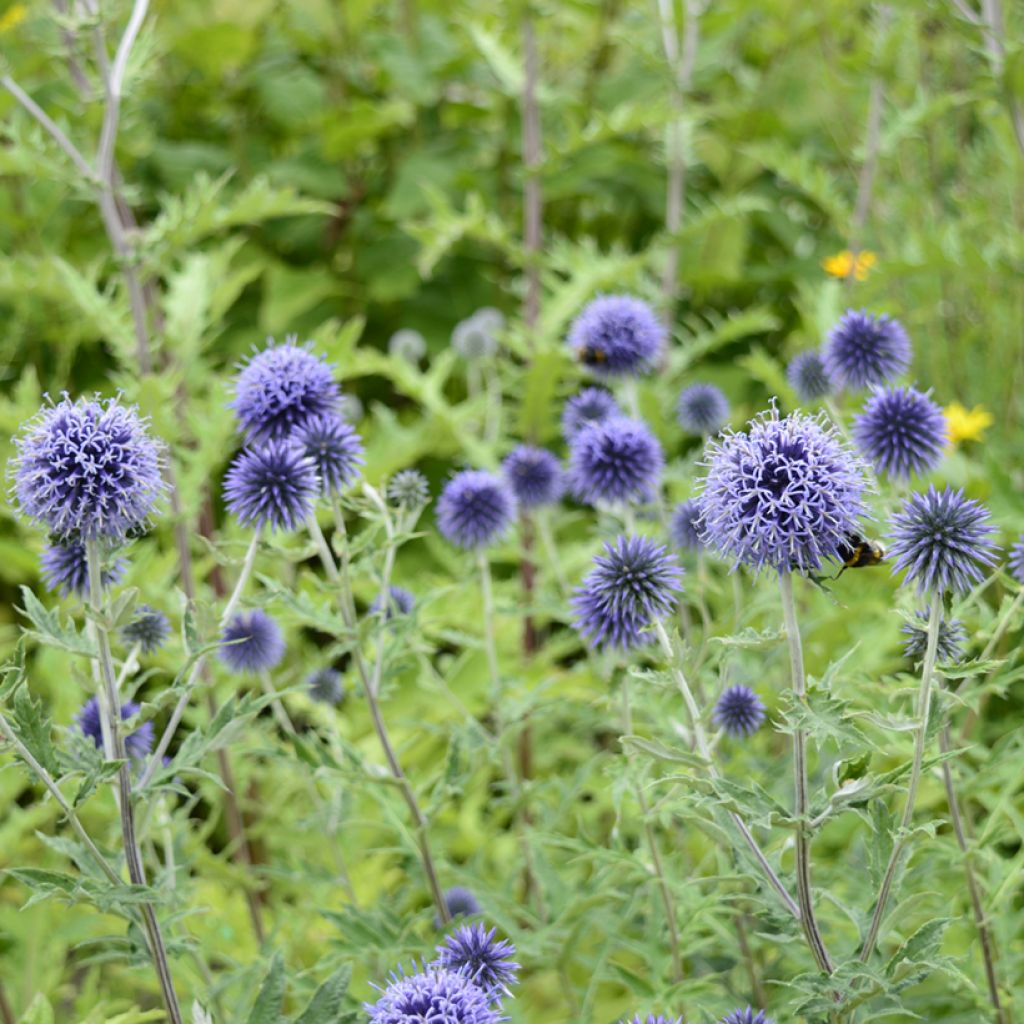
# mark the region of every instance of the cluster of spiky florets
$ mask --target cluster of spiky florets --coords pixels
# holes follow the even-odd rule
[[[733,685],[724,690],[716,703],[712,716],[713,723],[732,736],[745,737],[750,736],[759,729],[765,718],[765,707],[755,692],[745,685]]]
[[[514,961],[515,948],[510,941],[498,939],[494,928],[487,929],[482,923],[462,925],[446,938],[443,944],[437,947],[438,956],[432,966],[466,973],[494,999],[509,993],[510,986],[515,983],[520,965]]]
[[[72,540],[50,544],[45,548],[41,557],[41,573],[47,588],[65,596],[72,594],[87,596],[89,592],[88,570],[85,545],[79,541]],[[104,553],[104,563],[101,569],[101,581],[104,587],[114,584],[123,577],[126,567],[124,559],[108,556]]]
[[[800,401],[807,402],[817,401],[830,395],[834,389],[833,384],[828,375],[822,355],[815,351],[808,351],[795,356],[787,368],[787,379]]]
[[[705,435],[715,434],[727,423],[730,413],[729,403],[723,392],[713,385],[705,383],[697,383],[686,389],[680,394],[677,404],[677,418],[683,429],[691,433]]]
[[[91,697],[81,708],[75,718],[76,723],[84,736],[92,740],[97,748],[102,748],[103,742],[100,705],[96,697]],[[134,760],[141,760],[147,757],[152,748],[154,736],[153,722],[146,721],[124,739],[126,752]],[[120,708],[121,721],[127,721],[139,713],[140,705],[132,701],[125,701]]]
[[[566,440],[571,442],[580,430],[591,423],[599,422],[622,415],[620,407],[611,393],[603,388],[595,387],[587,387],[565,401],[561,420],[562,432]]]
[[[875,317],[865,312],[848,310],[830,333],[825,343],[822,354],[824,366],[829,379],[838,387],[854,389],[886,384],[899,376],[909,367],[911,359],[911,345],[905,330],[899,322],[886,315]]]
[[[219,655],[228,668],[238,673],[256,673],[274,668],[283,658],[285,651],[285,642],[280,628],[274,619],[259,608],[237,614],[229,621],[222,634]]]
[[[571,447],[569,466],[569,484],[576,497],[589,504],[601,502],[613,504],[650,500],[654,495],[664,462],[661,446],[644,423],[634,420],[617,417],[587,425],[576,434]]]
[[[665,331],[657,316],[647,303],[635,297],[626,295],[609,295],[596,298],[585,307],[570,327],[568,342],[579,360],[597,374],[610,377],[644,373],[652,368],[665,341]]]
[[[386,601],[380,595],[370,604],[370,613],[379,613],[383,611],[386,620],[390,620],[396,615],[409,615],[415,606],[415,596],[408,590],[396,585],[389,585],[388,594]]]
[[[937,636],[936,655],[939,663],[955,663],[960,661],[966,641],[966,632],[960,620],[943,618],[939,622]],[[917,660],[924,658],[927,649],[929,612],[920,610],[915,613],[915,621],[906,622],[902,627],[902,632],[907,638],[904,643],[904,653],[907,658]]]
[[[138,644],[143,653],[151,653],[161,647],[170,635],[171,627],[166,615],[149,605],[143,604],[138,607],[132,620],[122,628],[121,633],[123,639],[129,646]]]
[[[345,696],[345,689],[341,674],[333,668],[325,667],[316,670],[308,675],[306,682],[310,696],[315,700],[335,706],[341,703]]]
[[[699,549],[702,545],[700,534],[699,523],[701,512],[700,502],[695,499],[690,499],[678,504],[673,511],[669,532],[672,542],[678,549]]]
[[[516,500],[509,487],[501,477],[480,470],[465,470],[455,475],[449,482],[442,493],[437,506],[437,520],[440,531],[450,542],[464,549],[476,549],[487,545],[500,537],[510,525],[516,510]]]
[[[946,421],[941,409],[929,396],[910,387],[896,387],[888,389],[877,389],[853,424],[853,436],[862,453],[873,463],[877,471],[902,479],[930,471],[940,462],[947,440]]]
[[[514,449],[504,460],[502,468],[506,480],[521,507],[532,508],[556,502],[562,495],[565,486],[564,475],[560,462],[554,454],[546,449],[528,445],[521,445]]]

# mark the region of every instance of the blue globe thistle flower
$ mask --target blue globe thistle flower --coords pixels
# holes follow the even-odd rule
[[[258,448],[247,448],[240,452],[230,466],[225,477],[224,492],[227,509],[236,515],[241,524],[276,529],[292,530],[302,525],[312,513],[320,488],[315,462],[306,455],[302,448],[291,442],[269,442]]]
[[[474,893],[466,887],[460,886],[453,886],[444,892],[443,896],[449,916],[454,919],[460,916],[475,916],[482,913],[482,908]]]
[[[914,584],[919,593],[952,591],[961,594],[983,578],[983,570],[995,564],[997,548],[992,539],[994,533],[988,510],[978,502],[965,497],[963,491],[947,487],[941,492],[931,486],[927,492],[911,494],[892,518],[889,536],[892,542],[890,552],[894,573],[906,570],[905,582]]]
[[[282,441],[314,417],[338,414],[341,395],[331,365],[311,352],[311,345],[298,346],[293,335],[284,344],[276,345],[271,341],[266,348],[258,352],[243,366],[235,384],[235,399],[228,405],[234,410],[249,443]]]
[[[593,647],[610,646],[626,650],[647,643],[645,632],[654,622],[670,613],[677,603],[676,594],[681,588],[682,571],[671,554],[648,538],[619,536],[613,543],[605,542],[603,555],[595,556],[594,567],[576,590],[571,602],[576,615],[576,627]]]
[[[50,591],[58,591],[63,596],[74,594],[87,597],[89,590],[88,570],[85,545],[78,541],[67,541],[50,544],[44,549],[41,558],[41,573],[44,583]],[[107,559],[101,570],[101,580],[104,588],[114,584],[123,577],[126,567],[124,560],[119,558]]]
[[[765,716],[765,707],[755,692],[744,685],[733,685],[724,690],[717,701],[712,714],[714,724],[732,736],[748,737],[758,730],[763,723]]]
[[[677,404],[677,420],[684,430],[694,434],[709,435],[718,433],[727,423],[730,413],[730,406],[723,392],[712,384],[698,383],[686,389],[680,394]]]
[[[95,696],[86,701],[75,717],[75,721],[84,736],[92,740],[97,748],[103,747],[100,705]],[[154,737],[153,722],[146,721],[124,739],[126,751],[132,760],[141,760],[147,757],[152,749]],[[139,713],[140,705],[132,701],[126,701],[121,705],[120,714],[122,721],[127,721]]]
[[[393,974],[389,983],[376,1003],[364,1003],[364,1009],[369,1015],[370,1024],[497,1024],[503,1019],[486,992],[464,973],[446,969],[432,969],[406,976]]]
[[[763,1010],[755,1011],[749,1006],[744,1009],[738,1009],[732,1012],[722,1019],[721,1024],[773,1024],[772,1019],[767,1017]]]
[[[587,305],[572,324],[568,336],[568,343],[580,361],[600,375],[612,377],[649,372],[665,341],[665,331],[659,319],[647,303],[635,297],[627,295],[608,295],[596,298]]]
[[[306,681],[310,696],[315,700],[334,706],[340,704],[346,695],[342,675],[335,669],[328,667],[324,667],[309,674]]]
[[[507,529],[513,518],[516,508],[515,496],[501,478],[485,471],[465,470],[455,475],[444,488],[437,506],[437,520],[440,531],[450,542],[464,549],[480,548],[494,541]]]
[[[225,645],[219,648],[218,655],[231,671],[239,673],[256,673],[274,668],[283,658],[286,647],[282,633],[276,621],[260,609],[255,609],[234,616],[222,632],[221,642]]]
[[[956,663],[962,659],[964,645],[967,639],[966,632],[960,620],[942,618],[939,623],[936,652],[939,663]],[[927,647],[929,612],[925,611],[916,611],[915,617],[921,625],[906,621],[900,630],[907,638],[904,644],[904,653],[907,658],[913,660],[920,660],[924,658]]]
[[[806,351],[795,356],[787,368],[787,380],[801,402],[813,402],[829,396],[834,390],[833,384],[828,375],[822,355],[815,351]]]
[[[505,317],[501,312],[491,307],[484,307],[456,325],[452,334],[451,343],[456,352],[469,362],[491,357],[497,353],[499,342],[499,337],[505,326]]]
[[[396,615],[409,615],[415,607],[415,596],[409,591],[399,586],[391,585],[389,589],[389,597],[386,610],[379,595],[370,605],[370,612],[375,614],[385,610],[385,620],[390,620]]]
[[[527,445],[520,445],[507,456],[502,464],[502,470],[511,490],[522,507],[531,508],[558,501],[564,490],[564,475],[560,461],[554,454],[546,449]]]
[[[660,444],[644,423],[619,417],[589,425],[578,432],[571,446],[568,475],[571,488],[580,500],[590,504],[600,502],[617,503],[651,499],[656,491],[664,461]]]
[[[1017,540],[1010,549],[1008,560],[1008,568],[1013,579],[1024,587],[1024,534],[1021,534]]]
[[[165,614],[147,604],[142,604],[137,607],[134,618],[120,630],[122,638],[126,645],[131,646],[138,644],[143,652],[149,654],[156,650],[164,644],[171,632],[170,622]]]
[[[822,356],[827,375],[839,387],[853,389],[885,384],[905,372],[911,361],[911,343],[901,323],[885,315],[874,317],[864,311],[848,310],[830,332],[823,349]]]
[[[947,441],[946,419],[940,407],[925,394],[910,387],[897,387],[886,390],[878,389],[868,400],[862,413],[854,419],[853,438],[860,449],[872,462],[878,471],[903,479],[932,470],[938,465]]]
[[[430,496],[429,486],[425,476],[415,469],[406,469],[398,472],[390,479],[387,489],[387,496],[394,503],[404,508],[420,508],[428,503]]]
[[[695,499],[689,499],[678,504],[673,512],[669,531],[672,542],[678,549],[700,549],[703,545],[700,535],[699,522],[701,511],[700,502]]]
[[[866,484],[863,464],[826,419],[797,412],[781,419],[774,408],[752,421],[747,434],[730,433],[709,442],[705,450],[701,526],[703,540],[726,557],[757,570],[769,567],[782,571],[811,571],[819,569],[824,559],[834,559],[866,510],[862,499]]]
[[[496,939],[496,928],[487,929],[482,923],[461,926],[446,938],[443,944],[437,947],[438,957],[431,966],[464,973],[490,994],[507,994],[511,985],[515,983],[519,967],[513,958],[516,952],[513,944],[509,941]]]
[[[567,399],[564,405],[561,421],[563,437],[570,443],[579,431],[592,423],[604,421],[608,419],[622,416],[621,410],[612,394],[603,388],[595,387],[588,387]]]
[[[123,406],[116,400],[82,399],[73,403],[66,395],[60,403],[44,406],[15,440],[14,491],[22,511],[30,518],[45,526],[53,537],[64,540],[104,540],[117,543],[147,527],[150,516],[166,486],[161,478],[162,451],[158,443],[148,432],[148,425],[134,407]]]
[[[364,462],[362,441],[356,430],[337,415],[311,417],[293,436],[294,441],[313,462],[319,477],[322,493],[329,495],[339,492],[356,478]]]
[[[403,328],[395,332],[389,340],[388,345],[389,354],[415,365],[419,363],[426,353],[427,347],[425,338],[418,330]]]

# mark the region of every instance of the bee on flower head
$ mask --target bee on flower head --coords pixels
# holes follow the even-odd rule
[[[850,532],[839,548],[837,554],[842,563],[841,568],[834,578],[835,580],[848,569],[878,566],[885,559],[885,548],[876,541],[865,538],[855,532]]]

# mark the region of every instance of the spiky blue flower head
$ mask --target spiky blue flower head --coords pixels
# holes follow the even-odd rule
[[[452,333],[451,343],[456,352],[469,362],[492,357],[498,351],[499,337],[505,326],[505,317],[500,311],[491,307],[485,307],[478,310],[468,318],[458,323]]]
[[[498,1024],[502,1019],[498,1007],[494,1006],[488,994],[465,973],[441,968],[425,970],[411,975],[392,974],[390,982],[375,1003],[364,1003],[364,1009],[369,1015],[370,1024],[487,1024]]]
[[[520,445],[511,452],[502,463],[503,473],[519,504],[526,509],[557,502],[564,492],[564,473],[559,459],[547,449],[528,445]]]
[[[888,389],[876,389],[865,405],[862,413],[854,419],[853,437],[860,450],[874,465],[877,471],[902,479],[930,471],[938,465],[947,442],[946,419],[941,409],[928,395],[913,388],[900,386]]]
[[[571,602],[576,615],[576,627],[592,647],[637,648],[649,641],[645,632],[653,623],[669,614],[677,603],[677,593],[681,588],[682,570],[666,548],[643,536],[619,536],[615,541],[605,543],[604,553],[595,557],[594,567],[576,590]]]
[[[1024,587],[1024,534],[1021,534],[1017,540],[1010,549],[1008,559],[1008,568],[1013,578]]]
[[[753,420],[747,433],[727,433],[707,444],[703,464],[706,468],[701,496],[701,531],[704,542],[726,557],[759,571],[767,566],[780,571],[819,570],[824,559],[834,559],[866,510],[863,501],[866,482],[863,464],[827,419],[795,412],[781,419],[774,407]]]
[[[311,343],[300,347],[293,336],[278,346],[271,340],[267,347],[253,355],[242,368],[235,382],[235,398],[228,404],[235,412],[241,428],[250,444],[284,440],[314,417],[339,413],[340,389],[334,378],[332,366],[311,351]]]
[[[15,496],[22,511],[60,540],[105,540],[116,543],[145,529],[165,486],[161,477],[162,449],[148,432],[148,424],[133,407],[121,405],[118,399],[83,399],[73,402],[66,395],[59,403],[46,405],[26,425],[21,435],[15,439],[16,453],[13,460]]]
[[[448,914],[453,919],[460,916],[474,916],[482,913],[482,908],[475,894],[467,888],[462,886],[453,886],[444,892],[443,896]]]
[[[86,701],[75,717],[76,723],[84,736],[92,740],[97,748],[102,748],[103,743],[100,708],[96,696]],[[153,722],[148,721],[141,724],[139,728],[125,738],[125,747],[129,757],[135,760],[141,760],[148,756],[153,746],[154,734]],[[126,701],[121,705],[120,714],[122,721],[129,720],[139,712],[140,705],[132,701]]]
[[[49,544],[44,550],[41,557],[41,573],[45,584],[50,591],[58,591],[63,597],[72,594],[88,596],[89,588],[88,571],[85,544],[74,540]],[[123,559],[107,557],[101,571],[101,580],[104,587],[114,584],[124,576],[126,565]]]
[[[147,604],[140,604],[131,621],[121,629],[121,636],[127,646],[138,644],[144,653],[152,653],[164,644],[171,632],[170,622],[164,613]]]
[[[465,470],[455,475],[444,488],[437,506],[437,520],[440,531],[450,542],[463,549],[476,549],[487,545],[496,540],[509,527],[516,510],[516,502],[513,493],[501,477],[480,470]]]
[[[858,389],[874,385],[883,385],[901,375],[909,367],[911,360],[911,343],[900,322],[885,315],[875,317],[864,311],[848,310],[830,332],[824,345],[822,356],[827,375],[840,388]]]
[[[670,536],[673,543],[678,549],[698,549],[703,546],[700,535],[699,522],[701,511],[700,502],[694,498],[678,503],[673,513],[670,525]]]
[[[476,923],[461,926],[446,938],[437,949],[438,957],[431,966],[462,972],[466,974],[493,997],[508,994],[510,986],[516,982],[519,965],[514,959],[516,953],[514,945],[510,941],[497,939],[494,927],[488,930],[483,924]]]
[[[563,437],[570,443],[579,431],[589,424],[602,421],[623,415],[612,393],[603,388],[595,387],[588,387],[567,399],[564,405],[561,421]]]
[[[801,402],[813,402],[829,396],[834,390],[833,384],[828,375],[822,355],[815,351],[807,351],[796,355],[787,368],[787,380]]]
[[[327,495],[338,493],[356,478],[364,461],[362,440],[356,430],[338,415],[312,417],[293,435],[294,441],[313,462],[320,481],[321,492]]]
[[[765,707],[755,692],[748,687],[741,685],[733,685],[724,690],[717,701],[712,714],[713,723],[728,734],[739,737],[748,737],[759,729],[765,719]]]
[[[772,1019],[767,1017],[764,1010],[754,1010],[749,1006],[743,1009],[738,1009],[733,1011],[721,1020],[720,1024],[773,1024]]]
[[[721,390],[712,384],[698,383],[687,388],[680,394],[677,404],[677,419],[682,428],[691,433],[705,435],[715,434],[725,426],[729,418],[730,408],[727,398]]]
[[[230,670],[239,673],[256,673],[274,668],[283,658],[285,651],[285,642],[280,628],[274,619],[259,608],[236,614],[224,629],[221,638],[222,645],[218,651],[220,657]]]
[[[325,667],[316,670],[308,675],[306,682],[310,695],[314,700],[334,706],[340,704],[345,696],[345,690],[341,674],[336,669]]]
[[[960,620],[942,618],[939,623],[936,652],[939,663],[955,663],[961,660],[966,639],[966,632]],[[927,647],[929,612],[920,610],[915,613],[916,622],[906,622],[900,630],[907,638],[904,643],[904,654],[908,659],[919,660],[924,658]]]
[[[305,454],[304,449],[291,441],[274,441],[255,448],[242,449],[229,468],[224,480],[224,493],[227,508],[236,515],[242,525],[289,530],[297,529],[309,518],[320,490],[320,483],[314,460]]]
[[[646,373],[651,369],[665,341],[665,331],[657,316],[646,302],[631,295],[605,295],[592,300],[582,311],[570,327],[568,342],[578,359],[599,375],[611,377]]]
[[[651,499],[656,491],[664,461],[661,445],[644,423],[621,417],[587,425],[577,434],[571,446],[568,475],[571,489],[580,500],[590,504],[599,502],[618,503]]]
[[[387,487],[387,496],[394,503],[403,508],[420,508],[428,503],[430,496],[429,485],[423,474],[414,469],[408,469],[397,472],[390,480]]]
[[[908,497],[899,511],[893,515],[889,535],[891,542],[890,554],[893,574],[906,569],[905,584],[914,584],[919,593],[952,591],[961,594],[983,578],[983,570],[991,567],[996,561],[997,548],[992,538],[994,533],[988,510],[978,502],[965,497],[963,490],[955,490],[948,486],[941,491],[930,485],[928,492],[915,492]]]
[[[415,596],[409,591],[399,586],[391,585],[389,589],[389,594],[386,609],[379,594],[370,605],[370,613],[377,613],[384,610],[386,620],[390,620],[396,615],[409,615],[415,607]]]
[[[388,345],[389,354],[413,364],[418,364],[427,352],[427,345],[424,337],[418,330],[403,328],[395,332],[389,340]]]

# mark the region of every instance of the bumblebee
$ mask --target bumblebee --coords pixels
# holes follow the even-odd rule
[[[837,555],[843,564],[839,571],[832,579],[836,579],[848,569],[871,567],[879,564],[885,559],[885,549],[880,543],[863,537],[855,532],[850,532],[838,548]]]
[[[590,346],[582,346],[578,351],[578,360],[585,365],[592,366],[603,364],[607,358],[606,352],[602,349]]]

